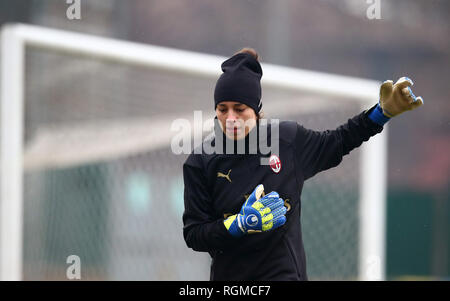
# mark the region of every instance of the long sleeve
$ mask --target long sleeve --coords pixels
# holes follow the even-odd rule
[[[297,123],[297,132],[295,140],[296,155],[299,159],[300,168],[303,170],[305,180],[313,176],[319,172],[337,166],[342,160],[343,156],[348,154],[353,149],[360,146],[363,142],[369,140],[370,137],[382,131],[383,127],[375,123],[367,117],[376,106],[359,114],[348,120],[348,122],[340,126],[336,130],[316,131],[307,129]]]
[[[183,222],[184,224],[183,233],[187,246],[196,251],[209,252],[213,252],[223,250],[234,243],[234,239],[227,231],[223,223],[223,219],[215,216],[211,207],[212,201],[209,193],[207,187],[206,177],[201,166],[195,166],[196,164],[191,164],[185,163],[183,167],[184,185],[184,198],[185,210],[183,216]]]

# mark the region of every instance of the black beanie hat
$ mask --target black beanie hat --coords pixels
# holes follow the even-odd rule
[[[215,108],[221,101],[236,101],[247,105],[253,109],[258,114],[262,107],[261,96],[261,89],[260,80],[262,76],[262,69],[260,64],[254,56],[248,53],[238,53],[233,56],[222,63],[221,67],[223,72],[217,81],[214,92]]]

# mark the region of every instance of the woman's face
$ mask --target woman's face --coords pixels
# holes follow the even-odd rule
[[[246,105],[239,102],[233,101],[223,101],[218,104],[216,110],[216,114],[222,128],[226,136],[230,139],[238,140],[246,137],[247,135],[256,124],[257,117],[255,111],[250,107]]]

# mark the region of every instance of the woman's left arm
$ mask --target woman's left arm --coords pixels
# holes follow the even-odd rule
[[[342,161],[342,157],[376,134],[381,132],[385,123],[392,117],[396,116],[406,111],[415,109],[423,104],[423,99],[414,95],[410,87],[414,84],[408,77],[401,77],[394,85],[392,81],[385,81],[380,88],[380,100],[378,104],[348,120],[348,122],[340,126],[336,130],[316,131],[305,129],[302,125],[297,125],[297,132],[295,142],[295,146],[300,165],[303,171],[305,180],[313,176],[319,172],[336,166]]]
[[[307,129],[297,123],[297,132],[295,142],[295,148],[299,164],[304,176],[305,180],[320,172],[336,166],[342,161],[343,156],[348,154],[353,149],[360,146],[363,142],[369,140],[370,137],[382,131],[383,127],[371,120],[368,116],[377,107],[375,106],[370,109],[359,114],[348,120],[348,122],[340,126],[336,130],[316,131]]]

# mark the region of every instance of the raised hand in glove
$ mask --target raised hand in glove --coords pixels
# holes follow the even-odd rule
[[[398,115],[406,111],[414,109],[424,104],[422,97],[416,97],[410,88],[413,84],[411,79],[407,77],[401,77],[394,85],[392,80],[390,80],[383,82],[380,88],[380,97],[379,102],[375,109],[369,114],[369,118],[376,123],[382,125],[387,122],[390,118]]]
[[[383,114],[390,118],[398,115],[406,111],[414,109],[424,104],[422,97],[416,97],[411,90],[411,86],[413,86],[413,83],[411,79],[407,77],[401,77],[394,85],[392,80],[384,81],[380,88],[380,105],[383,111]]]

